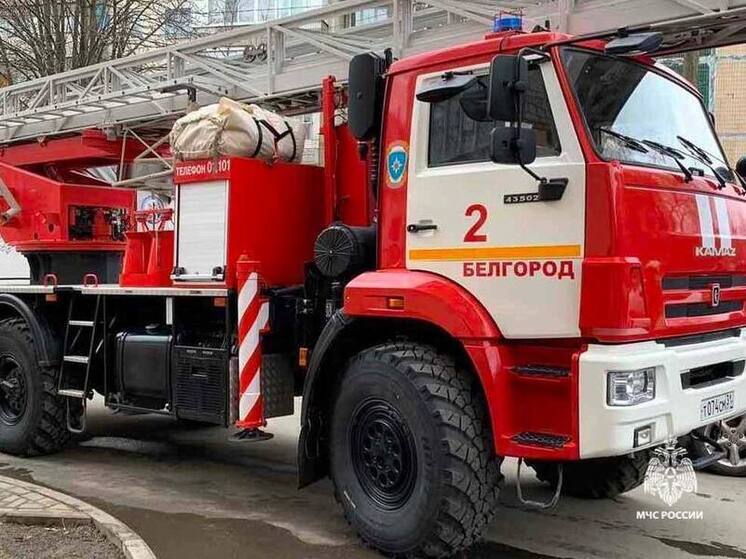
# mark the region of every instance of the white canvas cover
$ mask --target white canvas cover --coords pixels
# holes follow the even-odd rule
[[[170,144],[175,157],[180,160],[213,158],[222,155],[252,157],[270,161],[277,159],[289,162],[300,162],[303,154],[306,133],[305,124],[295,119],[287,119],[273,112],[263,109],[257,105],[248,105],[226,98],[221,98],[219,103],[206,106],[190,113],[176,121],[170,134]]]

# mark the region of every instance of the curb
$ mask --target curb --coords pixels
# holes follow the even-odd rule
[[[30,512],[0,509],[0,519],[21,524],[48,525],[78,525],[91,523],[116,546],[122,551],[127,559],[156,559],[155,555],[144,540],[125,524],[107,513],[80,500],[47,488],[12,478],[0,476],[0,481],[35,492],[49,498],[65,504],[73,508],[77,512]]]

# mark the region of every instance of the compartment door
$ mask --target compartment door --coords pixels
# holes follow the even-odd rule
[[[225,269],[227,259],[226,250],[228,203],[228,180],[215,180],[202,182],[188,183],[178,185],[177,206],[176,256],[175,261],[178,272],[175,279],[182,281],[204,281],[223,280],[222,274],[213,274],[216,268]]]

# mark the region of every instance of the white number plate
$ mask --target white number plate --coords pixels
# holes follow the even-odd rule
[[[735,392],[732,391],[724,394],[703,400],[700,405],[700,421],[704,422],[710,419],[727,413],[735,409]]]

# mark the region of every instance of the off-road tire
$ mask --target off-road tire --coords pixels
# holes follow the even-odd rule
[[[486,404],[475,378],[457,366],[453,359],[429,346],[405,342],[381,345],[361,352],[349,362],[335,400],[330,433],[330,462],[336,497],[342,504],[346,518],[365,543],[387,554],[420,557],[447,557],[467,548],[478,539],[495,512],[501,479],[500,459],[495,456]],[[355,445],[352,434],[360,424],[357,413],[369,402],[385,402],[412,434],[412,492],[399,508],[383,508],[363,486],[352,456]]]
[[[652,454],[649,450],[643,450],[630,455],[605,458],[583,460],[563,463],[563,482],[562,493],[571,496],[587,499],[597,499],[612,498],[636,488],[643,483],[646,471]],[[534,469],[538,479],[547,483],[556,488],[558,481],[558,471],[556,462],[536,461],[528,461],[528,465]]]
[[[0,421],[0,451],[17,456],[38,456],[53,453],[61,449],[69,440],[70,434],[66,426],[66,420],[64,400],[56,395],[57,369],[39,366],[36,354],[34,341],[27,325],[23,320],[15,318],[0,320],[0,357],[4,355],[12,357],[19,365],[25,380],[27,393],[27,401],[24,413],[17,423],[10,425]]]

